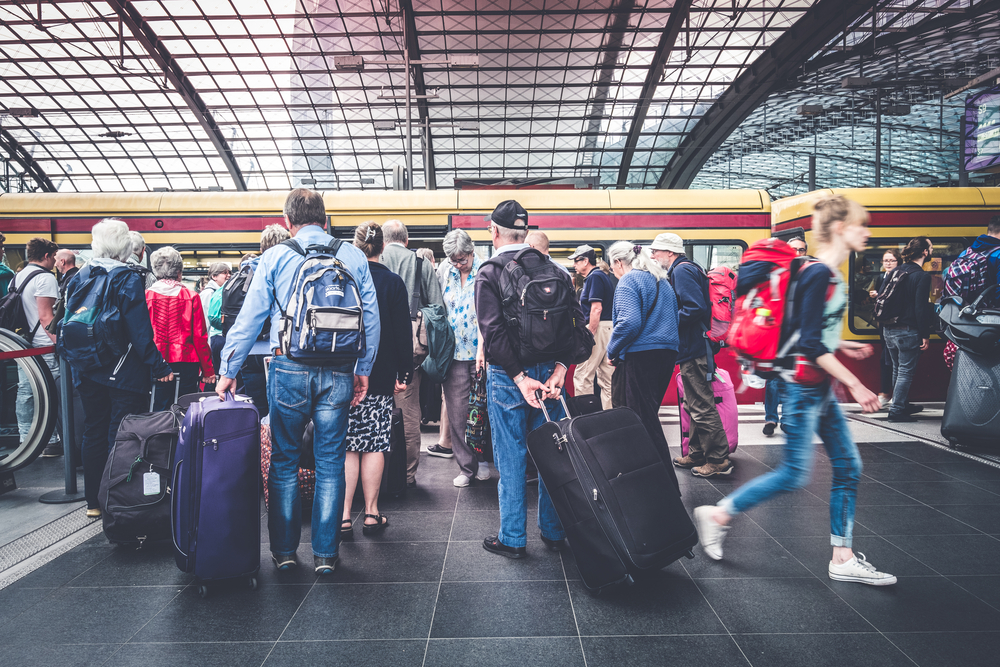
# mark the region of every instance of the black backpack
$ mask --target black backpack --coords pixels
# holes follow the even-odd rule
[[[33,328],[29,329],[29,325],[24,308],[22,296],[24,291],[30,282],[40,274],[45,273],[44,269],[39,268],[25,279],[16,289],[12,289],[0,301],[0,327],[13,332],[25,338],[31,346],[35,334],[40,325],[40,320]],[[13,287],[14,278],[10,283]]]
[[[253,266],[245,263],[222,287],[220,315],[222,324],[221,329],[226,336],[234,324],[242,308],[255,271]],[[268,317],[264,324],[259,340],[265,340],[269,339],[270,325],[270,318]]]
[[[574,347],[574,331],[579,310],[572,284],[567,273],[539,251],[529,247],[519,251],[504,266],[500,274],[499,283],[502,309],[508,334],[522,364],[532,364],[552,360],[560,356],[571,355]]]
[[[873,311],[873,317],[880,326],[892,326],[898,323],[899,319],[905,314],[905,292],[903,285],[906,276],[918,270],[912,263],[906,263],[888,273],[884,279],[881,289],[875,300]]]

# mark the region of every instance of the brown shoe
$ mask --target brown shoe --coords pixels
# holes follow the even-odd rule
[[[711,477],[719,475],[730,475],[735,468],[731,461],[727,459],[721,463],[713,463],[709,462],[701,466],[692,469],[692,475],[700,477]]]
[[[672,460],[673,461],[673,465],[680,468],[687,469],[691,469],[697,466],[703,466],[706,462],[703,460],[698,460],[693,458],[689,455]]]

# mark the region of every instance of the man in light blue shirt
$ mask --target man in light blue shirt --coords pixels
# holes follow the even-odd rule
[[[269,531],[272,560],[280,571],[297,566],[296,554],[301,532],[301,507],[297,480],[303,433],[310,418],[314,423],[314,453],[316,461],[316,483],[312,514],[312,547],[316,574],[332,574],[338,559],[338,530],[343,509],[345,445],[349,408],[364,400],[380,337],[380,322],[375,289],[364,253],[345,242],[336,255],[356,280],[361,298],[367,346],[365,355],[355,363],[340,365],[305,365],[280,354],[281,308],[289,303],[294,278],[304,258],[291,248],[280,244],[263,253],[253,277],[242,310],[227,335],[216,390],[220,397],[235,388],[235,379],[268,317],[271,322],[269,347],[275,353],[268,372],[268,395],[273,446],[269,479]],[[311,245],[330,246],[336,241],[323,231],[327,216],[321,194],[305,189],[292,190],[284,206],[285,221],[293,240],[305,250]]]

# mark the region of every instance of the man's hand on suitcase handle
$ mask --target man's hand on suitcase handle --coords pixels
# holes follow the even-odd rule
[[[161,383],[172,382],[174,379],[174,375],[175,374],[171,373],[169,375],[161,378],[157,378],[157,382],[163,382]]]
[[[235,392],[235,379],[224,376],[220,376],[218,381],[216,384],[216,392],[220,399],[225,401],[225,394],[229,391]]]

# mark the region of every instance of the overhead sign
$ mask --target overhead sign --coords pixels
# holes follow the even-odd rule
[[[966,98],[966,124],[964,157],[966,171],[1000,170],[1000,85],[987,91]]]

